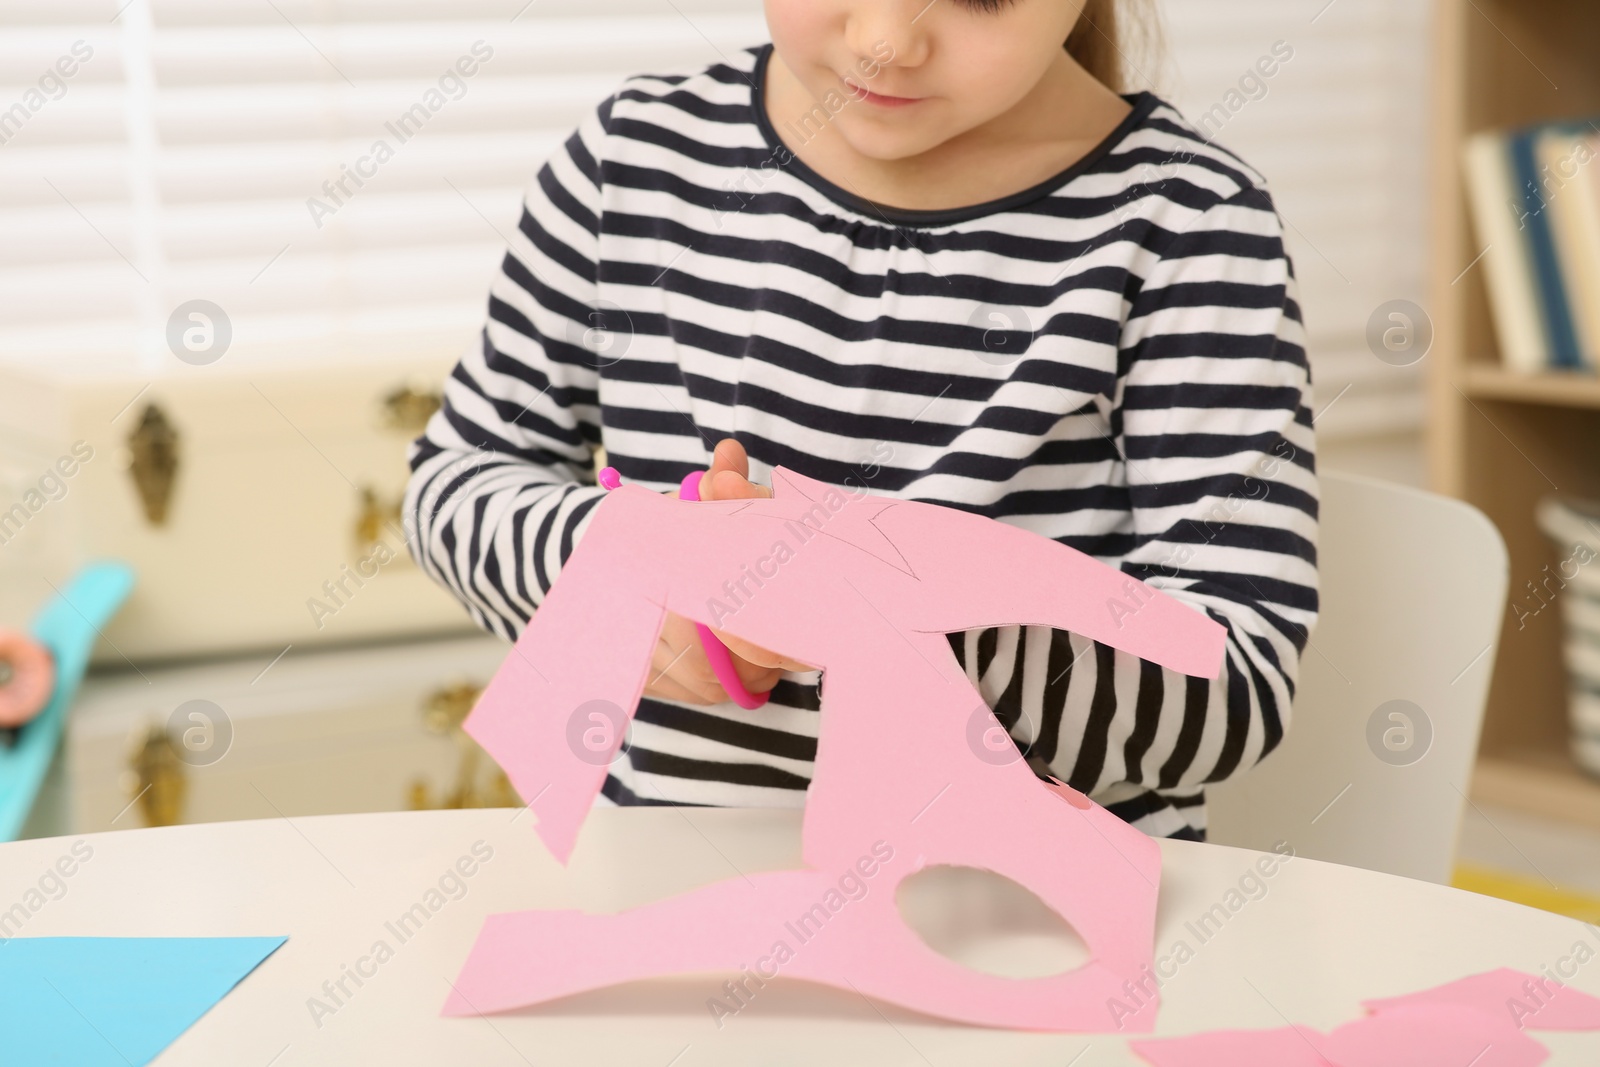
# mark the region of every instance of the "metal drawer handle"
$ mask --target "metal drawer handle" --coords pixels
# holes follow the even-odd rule
[[[464,682],[445,686],[434,691],[424,700],[422,710],[424,725],[429,732],[452,738],[460,752],[455,783],[451,789],[435,798],[425,779],[413,779],[408,789],[408,806],[413,810],[519,806],[520,802],[505,773],[488,760],[480,746],[462,730],[461,725],[482,692],[482,686]],[[486,763],[493,769],[486,782],[481,781],[480,768]]]
[[[181,821],[188,787],[185,767],[175,751],[166,728],[163,724],[151,722],[142,736],[134,740],[122,782],[131,801],[137,801],[146,826],[152,827],[176,825]]]
[[[442,393],[439,388],[407,384],[393,389],[382,398],[385,426],[392,430],[414,436],[421,434],[431,416],[442,406]]]
[[[165,525],[180,463],[181,435],[161,407],[153,402],[145,406],[138,422],[127,438],[128,470],[148,522],[157,527]]]

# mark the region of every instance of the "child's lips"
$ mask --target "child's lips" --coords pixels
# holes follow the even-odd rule
[[[923,98],[904,97],[875,93],[847,79],[843,79],[845,85],[854,96],[861,101],[879,106],[894,108],[908,106],[922,101]]]

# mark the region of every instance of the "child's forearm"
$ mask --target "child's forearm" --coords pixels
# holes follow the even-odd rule
[[[484,448],[467,447],[463,441],[441,443],[427,433],[413,446],[412,471],[404,504],[408,546],[418,563],[466,605],[480,626],[513,640],[552,586],[582,535],[593,508],[605,491],[584,480],[572,464],[553,460],[545,463]]]

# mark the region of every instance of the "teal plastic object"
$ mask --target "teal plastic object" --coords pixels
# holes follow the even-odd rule
[[[119,562],[99,562],[86,567],[37,614],[29,632],[51,652],[55,669],[55,689],[44,711],[22,728],[10,748],[0,748],[0,842],[15,840],[31,810],[42,781],[60,743],[67,710],[77,692],[98,633],[122,605],[135,584],[133,570]]]
[[[154,1059],[284,943],[285,937],[172,938],[20,937],[0,941],[0,1062],[10,1065],[70,1065],[74,1067],[141,1067]]]

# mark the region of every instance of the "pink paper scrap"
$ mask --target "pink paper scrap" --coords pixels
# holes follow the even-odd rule
[[[1600,1031],[1600,999],[1554,982],[1508,969],[1498,969],[1404,996],[1363,1001],[1368,1014],[1325,1035],[1308,1028],[1215,1032],[1131,1043],[1131,1049],[1155,1067],[1404,1067],[1534,1067],[1547,1061],[1548,1050],[1524,1031],[1528,1029]]]

